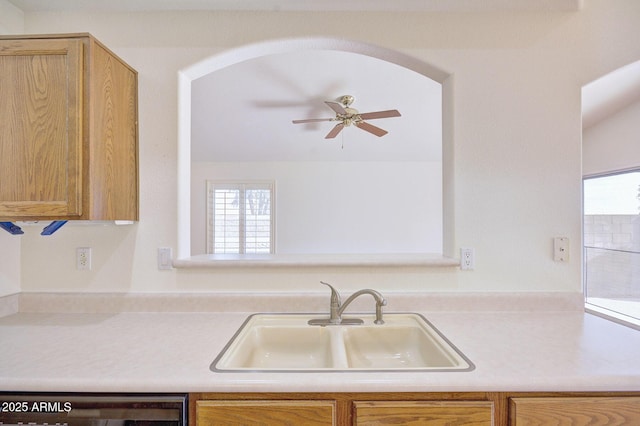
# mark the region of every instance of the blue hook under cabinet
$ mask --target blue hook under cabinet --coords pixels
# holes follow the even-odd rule
[[[13,235],[19,235],[24,234],[24,231],[17,225],[12,222],[0,222],[0,228],[1,228]],[[52,234],[65,224],[67,223],[66,219],[65,221],[54,221],[50,224],[45,227],[41,233],[41,235],[47,236]]]
[[[50,224],[45,227],[41,233],[41,235],[45,235],[45,236],[53,234],[55,232],[67,222],[66,220],[62,221],[54,221]]]
[[[14,235],[17,235],[24,234],[24,231],[18,226],[11,222],[0,222],[0,228],[1,228]]]

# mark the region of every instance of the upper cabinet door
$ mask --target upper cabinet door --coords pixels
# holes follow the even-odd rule
[[[83,42],[77,39],[25,40],[0,40],[0,218],[77,217],[82,216],[83,83],[84,68]]]

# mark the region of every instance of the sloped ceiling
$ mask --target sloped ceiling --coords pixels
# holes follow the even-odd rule
[[[640,100],[640,60],[614,71],[584,86],[582,90],[582,108],[583,128],[585,129],[590,127],[604,119]]]

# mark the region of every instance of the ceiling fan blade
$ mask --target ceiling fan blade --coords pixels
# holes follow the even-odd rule
[[[344,124],[342,123],[338,123],[325,137],[325,139],[329,139],[334,138],[339,134],[344,127]]]
[[[383,136],[388,133],[388,132],[380,128],[363,121],[360,122],[355,123],[355,125],[361,129],[371,133],[379,137]]]
[[[329,101],[325,101],[326,104],[333,110],[338,114],[346,115],[348,113],[347,112],[341,104],[337,102]]]
[[[387,110],[383,111],[379,111],[359,114],[360,116],[363,120],[372,119],[386,118],[393,117],[400,117],[401,115],[399,111],[397,110]]]
[[[333,118],[320,118],[318,119],[306,119],[296,120],[292,120],[292,123],[297,124],[306,123],[319,122],[332,121],[335,119]]]

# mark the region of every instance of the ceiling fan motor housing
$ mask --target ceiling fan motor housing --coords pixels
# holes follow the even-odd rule
[[[357,122],[362,121],[362,118],[358,115],[358,111],[356,109],[350,108],[345,108],[345,114],[337,114],[337,116],[336,120],[338,121],[342,121],[346,127],[353,123]]]

